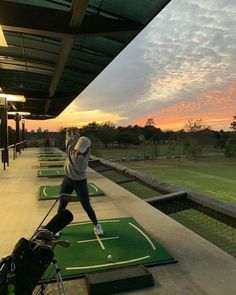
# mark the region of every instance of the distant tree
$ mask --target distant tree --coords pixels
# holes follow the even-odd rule
[[[233,117],[234,120],[233,121],[230,126],[230,128],[234,131],[232,132],[231,132],[229,136],[226,144],[225,145],[224,153],[226,157],[236,157],[236,113]]]
[[[236,131],[236,112],[234,116],[233,117],[233,119],[234,119],[230,126],[230,128],[234,131]]]
[[[214,141],[214,132],[211,131],[211,127],[206,124],[202,119],[192,120],[194,119],[189,119],[185,125],[185,129],[187,133],[187,136],[185,141],[183,145],[183,152],[185,155],[193,157],[195,159],[199,156],[200,156],[204,147],[204,144],[207,144],[207,137],[212,138],[212,144]]]
[[[195,132],[194,136],[196,140],[197,143],[201,145],[210,145],[215,146],[216,138],[216,132],[210,129],[206,128],[206,129],[199,130],[198,132]]]
[[[228,157],[236,157],[236,132],[232,132],[234,133],[230,135],[227,142],[225,146],[224,153],[225,156]]]
[[[194,138],[190,138],[184,143],[183,148],[183,154],[194,159],[196,159],[201,155],[203,147],[198,144]]]
[[[155,123],[153,118],[148,118],[146,122],[145,126],[155,126]]]
[[[211,129],[211,127],[206,125],[206,124],[202,119],[192,120],[194,119],[189,119],[185,125],[185,130],[188,132],[195,132],[205,129]]]
[[[81,134],[85,136],[91,136],[91,135],[95,137],[97,137],[99,128],[100,128],[100,125],[95,122],[91,122],[93,123],[89,123],[88,125],[83,126],[83,128],[81,128]]]
[[[119,145],[123,145],[127,148],[129,144],[132,144],[133,142],[133,136],[132,132],[131,132],[125,128],[119,127],[117,136],[117,140],[119,144]]]
[[[99,130],[97,136],[101,141],[104,145],[106,149],[108,145],[109,144],[113,144],[116,138],[116,130],[114,125],[110,122],[107,122],[102,125],[100,125]]]
[[[221,149],[225,148],[225,145],[227,141],[229,136],[229,132],[225,132],[224,130],[219,130],[221,131],[215,132],[215,136],[216,140],[215,145],[216,148],[221,148]]]
[[[155,131],[153,135],[153,139],[154,143],[160,143],[162,141],[163,137],[163,133],[161,129],[159,128],[155,128]]]

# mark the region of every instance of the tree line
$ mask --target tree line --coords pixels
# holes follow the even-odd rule
[[[75,127],[80,133],[81,136],[86,136],[90,137],[93,143],[93,146],[107,148],[115,147],[126,148],[137,146],[143,146],[144,150],[146,146],[152,146],[152,149],[157,156],[158,152],[158,146],[164,144],[172,145],[173,149],[175,144],[182,146],[183,153],[191,155],[195,157],[200,154],[205,146],[212,146],[215,148],[222,149],[227,157],[236,156],[236,113],[233,117],[233,121],[230,126],[230,131],[226,131],[222,130],[218,131],[213,130],[201,119],[197,120],[189,119],[182,130],[174,131],[170,130],[164,131],[157,127],[153,119],[149,118],[144,126],[135,125],[121,126],[116,127],[112,122],[106,122],[101,124],[94,122],[88,124],[79,129]],[[62,127],[59,132],[48,132],[57,147],[62,148],[64,147],[64,143],[66,128]],[[27,133],[27,138],[36,141],[43,133],[39,134],[38,132],[35,133]],[[41,144],[37,144],[36,146],[41,146]]]

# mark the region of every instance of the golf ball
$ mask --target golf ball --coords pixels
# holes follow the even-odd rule
[[[108,255],[108,260],[111,261],[112,259],[112,255]]]

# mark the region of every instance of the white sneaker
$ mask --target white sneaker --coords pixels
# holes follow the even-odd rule
[[[60,231],[55,234],[55,238],[59,238],[61,234],[61,231]]]
[[[94,227],[94,231],[96,235],[100,236],[104,234],[103,230],[100,224],[98,224]]]

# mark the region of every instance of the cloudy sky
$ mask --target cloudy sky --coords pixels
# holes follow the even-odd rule
[[[40,127],[57,130],[61,127],[72,126],[81,126],[93,121],[100,122],[111,121],[117,125],[137,124],[141,125],[145,124],[148,118],[153,118],[157,126],[164,130],[170,129],[175,130],[183,128],[188,119],[202,119],[215,130],[223,129],[228,130],[236,110],[236,0],[172,0],[165,8],[135,39],[69,107],[56,119],[44,122],[28,122],[27,129]]]

